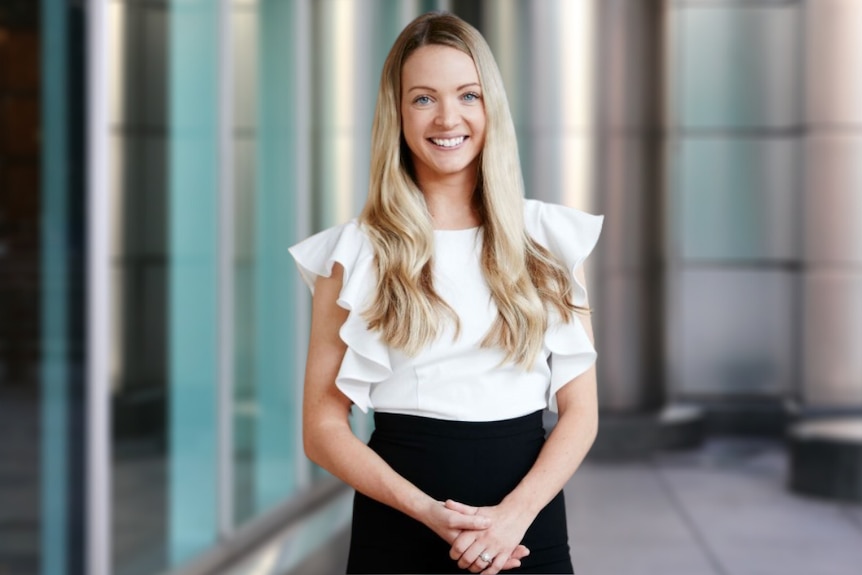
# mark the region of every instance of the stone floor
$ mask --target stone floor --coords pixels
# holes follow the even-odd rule
[[[585,463],[566,488],[570,535],[576,572],[582,575],[855,575],[862,573],[862,506],[805,498],[788,492],[786,485],[788,459],[781,442],[724,438],[710,440],[698,450],[662,454],[636,463]]]
[[[636,462],[613,463],[588,460],[566,487],[570,541],[577,575],[859,575],[862,571],[862,506],[800,497],[786,489],[788,458],[782,442],[774,440],[715,438],[695,450],[659,454]],[[346,534],[326,547],[326,554],[296,567],[289,574],[343,574],[348,540]]]

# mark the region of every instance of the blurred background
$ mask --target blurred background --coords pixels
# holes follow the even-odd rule
[[[486,35],[502,71],[516,125],[528,195],[606,215],[603,237],[588,269],[597,341],[602,415],[598,443],[567,489],[575,569],[598,574],[856,574],[862,559],[862,0],[0,0],[0,574],[148,575],[342,573],[351,492],[303,457],[298,429],[310,301],[285,248],[310,234],[357,216],[366,195],[371,121],[382,62],[397,34],[410,19],[428,10],[453,10]],[[367,437],[371,421],[354,413],[355,433]]]

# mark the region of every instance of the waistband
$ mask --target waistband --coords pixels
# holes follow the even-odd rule
[[[544,434],[542,411],[541,410],[515,418],[502,420],[473,422],[469,421],[457,421],[438,419],[412,415],[374,412],[375,432],[399,434],[421,434],[464,439],[471,439],[502,437],[517,435],[541,430]]]

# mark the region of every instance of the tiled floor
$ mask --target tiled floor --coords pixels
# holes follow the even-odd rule
[[[855,575],[862,573],[862,507],[807,498],[792,494],[786,489],[787,457],[781,443],[744,439],[712,439],[699,450],[660,455],[638,463],[602,463],[589,461],[579,470],[566,489],[570,535],[576,572],[585,575]]]
[[[577,575],[859,575],[862,571],[862,505],[849,505],[797,496],[786,489],[788,459],[782,443],[775,441],[723,438],[710,440],[697,450],[661,454],[638,462],[612,463],[587,460],[566,488],[570,540]],[[290,573],[343,573],[347,537],[328,547],[326,561],[309,562]]]

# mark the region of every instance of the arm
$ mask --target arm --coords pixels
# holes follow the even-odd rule
[[[545,443],[535,464],[515,489],[494,507],[480,508],[479,514],[491,517],[493,521],[492,527],[482,532],[464,532],[454,543],[449,556],[458,561],[459,567],[490,575],[496,574],[508,558],[511,550],[519,543],[539,512],[553,499],[579,467],[596,437],[598,426],[598,405],[595,365],[561,388],[556,394],[559,416],[558,422]],[[578,315],[591,341],[593,341],[592,325],[589,316]],[[489,565],[476,558],[484,551],[497,558]],[[460,503],[447,502],[447,506],[454,510],[460,510]]]
[[[312,306],[311,332],[305,378],[303,408],[303,439],[305,452],[310,459],[362,493],[396,509],[425,524],[450,544],[463,530],[485,529],[490,525],[490,519],[476,514],[478,508],[466,508],[461,511],[449,509],[423,492],[396,472],[371,449],[356,437],[350,428],[348,418],[352,402],[338,390],[334,383],[347,347],[337,333],[349,314],[336,303],[342,285],[343,267],[335,263],[331,277],[321,277],[316,281]],[[519,563],[514,557],[506,567],[516,567]]]

